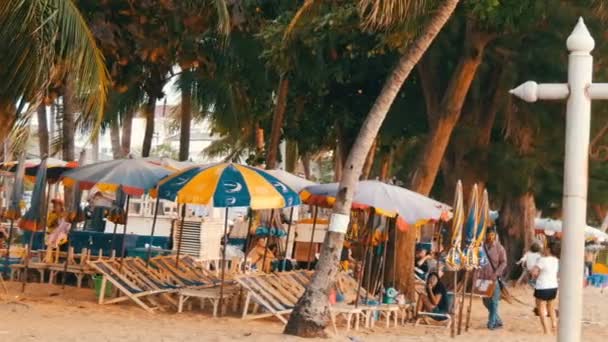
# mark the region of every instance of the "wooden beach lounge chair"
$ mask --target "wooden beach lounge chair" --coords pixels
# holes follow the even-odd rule
[[[83,280],[88,276],[92,276],[96,273],[88,264],[90,257],[90,251],[84,247],[80,255],[75,255],[74,252],[73,247],[70,247],[65,261],[57,263],[48,264],[49,276],[49,284],[54,283],[59,273],[67,272],[72,274],[76,277],[78,289],[82,286]],[[66,261],[67,263],[67,269],[66,266]]]
[[[174,280],[179,285],[186,287],[211,287],[219,284],[220,280],[214,273],[198,266],[196,261],[191,256],[185,255],[186,256],[181,256],[179,262],[176,263],[176,256],[160,256],[150,259],[150,265]]]
[[[286,316],[290,314],[310,281],[313,273],[312,271],[302,270],[300,271],[282,272],[271,274],[265,274],[261,273],[237,276],[235,279],[247,292],[243,309],[242,319],[256,319],[274,316],[286,325],[287,321]],[[330,307],[330,315],[333,327],[337,334],[336,322],[336,318],[343,317],[346,321],[348,331],[353,324],[355,329],[359,329],[359,323],[362,318],[367,322],[364,310],[350,305],[341,304]],[[256,313],[259,307],[263,308],[266,312]],[[253,301],[253,311],[250,307]]]
[[[213,317],[217,317],[220,301],[220,288],[216,286],[212,288],[185,288],[178,291],[179,300],[178,305],[178,313],[183,312],[183,307],[187,300],[197,298],[200,302],[200,308],[203,309],[206,303],[210,303],[213,309]],[[222,314],[226,314],[226,308],[230,301],[232,301],[233,307],[233,311],[236,311],[236,307],[238,303],[237,298],[238,300],[239,288],[236,286],[226,286],[224,289],[224,296],[222,308]]]
[[[159,278],[152,277],[150,273],[144,275],[128,261],[123,261],[123,269],[121,272],[119,261],[99,260],[88,262],[98,273],[102,275],[102,280],[98,304],[110,304],[130,300],[134,302],[149,313],[153,313],[155,309],[158,309],[162,307],[156,297],[157,295],[172,293],[177,291],[177,286],[164,282]],[[120,292],[121,296],[109,300],[105,300],[105,290],[108,281]]]

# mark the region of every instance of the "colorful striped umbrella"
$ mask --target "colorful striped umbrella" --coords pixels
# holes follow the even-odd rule
[[[159,157],[148,157],[142,159],[155,165],[164,167],[174,172],[182,170],[196,165],[195,163],[184,161],[177,161],[169,158],[163,157],[157,158]]]
[[[486,266],[489,262],[483,248],[481,248],[484,241],[487,227],[491,224],[491,219],[489,207],[489,202],[487,190],[484,190],[482,201],[480,207],[478,228],[476,234],[476,239],[474,245],[474,253],[477,257],[477,266]]]
[[[157,198],[191,204],[208,205],[226,208],[224,224],[223,246],[227,246],[228,208],[233,207],[250,207],[254,209],[271,209],[295,206],[301,204],[299,195],[285,184],[263,170],[248,166],[230,163],[221,163],[202,166],[195,166],[179,172],[159,182],[156,191]],[[219,306],[222,307],[225,272],[226,248],[222,248],[222,262]],[[176,265],[179,261],[180,243],[177,250]],[[182,213],[182,228],[184,218]]]
[[[403,231],[410,225],[418,226],[431,221],[448,220],[450,207],[447,205],[410,190],[400,187],[373,180],[359,181],[353,200],[353,209],[363,210],[371,207],[375,208],[375,214],[388,217],[398,216],[397,227]],[[299,193],[304,203],[326,207],[333,206],[339,187],[338,183],[332,183],[312,186],[306,188]]]
[[[318,184],[305,178],[298,176],[283,170],[267,170],[266,172],[273,176],[297,192],[301,192],[305,188],[311,186],[318,185]]]
[[[230,163],[220,163],[208,165],[191,167],[174,174],[159,182],[157,190],[158,196],[163,199],[191,204],[210,205],[217,207],[250,207],[255,210],[262,209],[271,209],[295,206],[301,203],[298,194],[284,183],[263,170],[248,166]]]
[[[14,173],[15,177],[7,210],[3,213],[4,218],[10,220],[10,224],[8,234],[7,250],[4,265],[4,273],[7,274],[9,269],[10,249],[12,242],[14,223],[14,221],[21,217],[21,209],[20,204],[23,192],[23,181],[25,169],[25,153],[22,153],[19,159],[19,165]]]
[[[46,158],[47,180],[49,183],[53,183],[57,181],[65,171],[79,167],[79,161],[66,161],[54,158]],[[37,158],[25,160],[25,174],[28,180],[35,182],[35,177],[42,160],[42,159]],[[0,170],[9,173],[15,173],[20,163],[17,161],[9,161],[4,163],[0,163]]]
[[[142,159],[120,159],[116,160],[108,161],[88,165],[72,170],[68,171],[63,174],[63,180],[64,186],[71,187],[77,182],[80,182],[80,189],[87,190],[96,186],[100,191],[109,193],[117,191],[118,187],[122,185],[122,189],[127,195],[134,196],[140,196],[152,189],[163,178],[172,173],[171,171],[163,167],[152,164]]]
[[[451,245],[446,257],[446,265],[448,269],[453,271],[461,269],[461,259],[462,253],[461,249],[462,231],[464,216],[462,183],[459,180],[456,187],[453,209],[452,234],[451,239]]]
[[[462,257],[462,264],[468,271],[477,266],[477,257],[474,253],[474,244],[476,241],[476,234],[478,227],[479,212],[478,193],[478,188],[476,183],[471,192],[467,219],[464,226],[464,248]]]
[[[15,171],[14,176],[15,176],[12,188],[10,200],[9,201],[7,210],[4,215],[6,219],[13,221],[21,217],[21,209],[20,204],[22,197],[24,189],[25,158],[25,154],[22,153],[19,160],[17,169]]]
[[[29,209],[28,210],[19,221],[19,227],[24,230],[28,230],[32,233],[43,229],[44,218],[46,211],[44,208],[46,204],[45,197],[46,199],[46,192],[45,190],[47,181],[46,172],[46,157],[40,164],[37,173]]]

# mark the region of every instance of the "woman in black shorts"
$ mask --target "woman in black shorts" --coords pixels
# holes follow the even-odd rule
[[[540,317],[542,327],[545,334],[549,333],[549,329],[546,320],[548,314],[551,321],[551,326],[554,331],[557,327],[557,322],[555,310],[555,300],[557,296],[558,288],[558,281],[559,261],[557,257],[559,254],[559,245],[556,243],[551,243],[545,250],[544,256],[540,258],[536,265],[532,270],[532,274],[536,279],[534,295],[536,299],[536,310]]]

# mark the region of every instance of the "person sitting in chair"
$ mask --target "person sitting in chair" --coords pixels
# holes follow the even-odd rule
[[[438,314],[449,314],[449,309],[448,294],[445,286],[441,283],[439,274],[436,272],[430,272],[427,277],[425,289],[426,294],[421,295],[422,307],[423,311]],[[444,320],[442,318],[434,317],[435,320]]]

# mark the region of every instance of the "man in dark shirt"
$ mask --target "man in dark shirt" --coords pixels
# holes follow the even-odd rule
[[[486,233],[486,238],[482,249],[487,256],[489,262],[481,268],[479,279],[484,280],[490,280],[495,282],[495,287],[494,292],[491,297],[483,298],[483,303],[489,312],[489,317],[487,327],[491,330],[497,329],[502,327],[503,323],[499,315],[499,305],[501,294],[500,278],[501,278],[507,265],[506,258],[506,253],[504,248],[497,240],[497,236],[495,227],[490,227]]]

